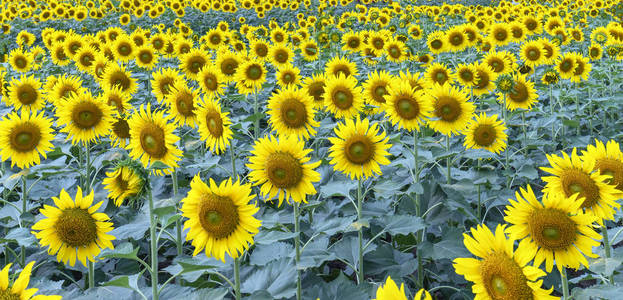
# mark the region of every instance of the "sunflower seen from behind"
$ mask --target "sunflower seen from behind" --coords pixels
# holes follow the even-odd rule
[[[8,263],[0,272],[0,299],[13,300],[59,300],[63,298],[58,295],[34,295],[39,290],[36,288],[32,288],[28,289],[27,287],[29,283],[35,261],[33,261],[25,265],[25,266],[15,280],[12,285],[10,285],[9,276],[9,271],[13,263]],[[15,278],[15,274],[11,277]]]
[[[186,198],[182,199],[181,213],[188,220],[184,222],[184,227],[190,229],[185,237],[194,245],[193,257],[205,250],[206,257],[212,257],[225,262],[225,253],[233,258],[237,258],[253,244],[253,236],[258,233],[261,222],[253,216],[259,209],[255,204],[249,203],[256,197],[251,193],[251,184],[242,184],[238,181],[233,182],[230,178],[217,184],[211,177],[208,184],[202,181],[197,174],[190,183],[191,188]]]
[[[453,134],[457,134],[464,130],[469,123],[475,110],[475,105],[468,101],[468,96],[464,91],[449,85],[437,85],[433,88],[427,91],[428,100],[431,104],[433,108],[432,116],[438,119],[429,121],[429,126],[434,130],[449,136]]]
[[[287,87],[271,95],[267,104],[269,119],[272,129],[276,131],[280,135],[293,135],[304,139],[308,139],[316,134],[315,127],[319,127],[319,123],[314,119],[316,111],[313,106],[313,98],[307,94],[304,90],[296,87]]]
[[[57,106],[56,114],[58,118],[58,124],[65,126],[59,131],[68,133],[68,139],[72,139],[72,144],[96,142],[100,138],[108,134],[113,122],[113,109],[100,98],[93,97],[89,91],[85,90],[84,92],[78,93],[73,93],[67,98],[62,100]]]
[[[326,78],[323,97],[325,102],[326,109],[332,113],[333,113],[336,118],[351,118],[357,115],[363,108],[363,91],[361,87],[357,86],[357,79],[352,76],[345,77],[342,73],[338,76],[333,76]]]
[[[278,196],[279,206],[281,205],[284,199],[290,204],[290,199],[295,202],[300,203],[302,202],[307,203],[306,196],[316,194],[316,190],[312,183],[320,181],[321,177],[314,169],[320,165],[320,161],[311,163],[308,154],[313,150],[304,148],[304,140],[299,140],[296,136],[290,135],[288,136],[281,136],[277,139],[272,136],[267,136],[256,141],[253,149],[251,152],[252,156],[246,166],[252,171],[249,174],[250,181],[255,185],[261,185],[260,190],[263,197],[267,200],[271,200]]]
[[[20,168],[23,169],[40,163],[40,156],[46,159],[46,153],[54,148],[52,141],[54,137],[52,126],[52,121],[44,116],[44,111],[37,113],[29,113],[23,112],[20,114],[13,112],[4,117],[0,122],[0,154],[3,162],[11,158],[11,167],[16,165]]]
[[[47,217],[40,220],[32,226],[33,232],[42,247],[48,247],[48,255],[56,254],[58,261],[71,266],[75,265],[76,260],[80,261],[86,268],[88,260],[95,263],[95,258],[104,248],[115,249],[111,242],[115,237],[107,233],[113,230],[113,225],[106,213],[98,213],[97,211],[103,203],[103,200],[93,205],[94,197],[94,191],[84,196],[79,186],[74,199],[63,189],[58,197],[53,197],[54,206],[46,205],[40,211],[42,215]]]
[[[230,127],[232,123],[227,112],[222,112],[221,106],[217,99],[214,98],[204,99],[204,100],[197,109],[197,118],[198,130],[201,140],[206,141],[206,147],[212,152],[218,154],[224,152],[227,146],[230,145],[233,133]]]
[[[466,233],[463,234],[465,247],[477,258],[457,258],[452,261],[456,273],[465,277],[465,279],[472,282],[472,292],[476,295],[475,299],[543,299],[554,300],[560,298],[549,295],[553,289],[545,290],[541,288],[543,280],[538,280],[547,274],[541,270],[528,264],[534,256],[534,252],[530,252],[519,248],[515,250],[514,239],[508,239],[504,233],[505,225],[498,225],[493,234],[488,227],[482,225],[471,228],[471,236]]]
[[[388,87],[388,95],[384,97],[386,101],[383,106],[383,110],[392,124],[410,131],[414,130],[418,131],[432,115],[433,109],[423,90],[417,90],[410,85],[408,81],[403,81],[395,84]]]
[[[555,263],[559,273],[563,267],[570,267],[577,270],[581,264],[588,268],[588,262],[585,256],[593,258],[599,257],[592,252],[592,248],[600,245],[601,236],[593,230],[594,216],[586,215],[580,209],[583,201],[577,194],[567,197],[561,194],[550,193],[543,195],[541,203],[537,199],[529,184],[526,189],[520,188],[520,192],[515,193],[515,200],[509,199],[510,205],[506,206],[504,220],[512,225],[505,230],[513,240],[520,240],[518,248],[530,253],[535,253],[534,266],[538,267],[545,261],[546,272],[551,272]]]
[[[623,153],[620,149],[619,143],[614,140],[610,140],[605,143],[595,139],[595,145],[589,144],[586,151],[582,151],[582,155],[583,161],[586,157],[590,157],[590,160],[595,161],[594,170],[599,172],[599,174],[612,176],[607,181],[607,183],[616,186],[616,189],[623,193]]]
[[[500,120],[498,120],[498,115],[487,116],[484,112],[475,117],[468,125],[464,133],[465,135],[464,145],[466,149],[483,149],[498,154],[506,148],[507,142],[506,125]]]
[[[330,164],[332,164],[335,170],[342,172],[351,178],[364,179],[377,176],[383,174],[379,166],[391,163],[388,158],[389,154],[387,150],[391,147],[385,133],[379,128],[378,124],[371,124],[367,118],[362,119],[356,118],[355,120],[351,119],[346,119],[344,123],[339,123],[334,130],[336,136],[328,138],[332,145],[329,150]]]

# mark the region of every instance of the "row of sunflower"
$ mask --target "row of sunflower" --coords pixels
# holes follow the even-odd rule
[[[322,2],[319,17],[297,14],[298,22],[279,24],[272,20],[267,27],[241,24],[237,31],[222,21],[199,38],[188,24],[176,19],[175,27],[134,28],[131,32],[116,26],[90,35],[50,28],[41,31],[42,46],[35,46],[36,36],[25,31],[17,33],[15,47],[7,56],[11,69],[0,71],[0,84],[4,101],[12,111],[0,123],[1,158],[22,169],[37,165],[54,147],[55,131],[80,148],[81,186],[73,198],[64,190],[39,212],[45,217],[31,227],[41,246],[63,263],[73,266],[78,259],[88,270],[89,287],[94,285],[93,265],[102,248],[113,248],[112,224],[106,214],[97,212],[103,201],[93,204],[97,175],[91,164],[91,150],[111,146],[127,150],[126,158],[108,172],[102,184],[118,207],[127,199],[145,196],[150,206],[150,263],[146,262],[152,283],[152,298],[158,298],[158,242],[149,176],[170,175],[177,194],[177,169],[184,156],[178,134],[196,130],[207,149],[216,154],[231,150],[231,176],[217,184],[211,177],[207,185],[198,174],[191,180],[189,194],[179,204],[194,251],[224,261],[227,254],[234,259],[234,294],[240,298],[239,258],[251,245],[260,227],[251,184],[258,185],[263,199],[289,202],[294,206],[296,260],[300,257],[299,205],[317,192],[314,184],[322,179],[316,170],[323,160],[359,183],[383,174],[381,166],[390,164],[390,142],[385,132],[412,132],[417,154],[419,131],[426,126],[444,136],[449,150],[451,135],[464,134],[464,147],[506,153],[505,169],[509,170],[506,127],[507,110],[528,110],[537,104],[538,94],[530,77],[540,71],[547,85],[565,78],[577,83],[587,80],[592,68],[589,59],[600,61],[606,46],[609,59],[620,59],[621,26],[614,21],[591,31],[591,46],[584,43],[583,32],[594,16],[584,13],[580,20],[561,16],[561,7],[525,6],[521,23],[504,3],[500,17],[495,11],[481,7],[450,6],[426,7],[392,5],[378,9],[358,5],[337,19],[331,15],[331,2]],[[577,268],[585,255],[590,256],[599,236],[590,228],[591,223],[613,218],[617,191],[607,177],[594,172],[596,157],[587,153],[580,159],[573,153],[572,158],[551,156],[552,169],[541,205],[528,187],[507,210],[509,240],[500,226],[494,234],[484,225],[472,230],[473,239],[466,235],[465,246],[483,260],[455,259],[457,273],[474,282],[473,293],[493,298],[511,295],[546,297],[551,291],[541,290],[539,278],[546,274],[538,268],[544,260],[549,273],[553,265]],[[255,116],[249,135],[255,142],[247,163],[249,183],[243,183],[236,171],[236,160],[245,158],[234,149],[234,125],[223,100],[235,92],[246,96]],[[433,17],[436,26],[464,12],[462,22],[439,32],[418,23],[417,15]],[[142,12],[161,11],[155,5],[148,8],[124,0],[117,9],[141,18]],[[327,158],[316,156],[320,161],[310,162],[312,150],[305,146],[326,138],[329,144]],[[364,282],[363,229],[359,227],[359,264],[353,267],[358,283]],[[332,136],[316,136],[320,119],[338,120]],[[498,108],[483,101],[496,90],[502,118],[484,113]],[[35,73],[55,65],[65,73],[42,78]],[[455,55],[471,56],[476,47],[487,54],[458,64]],[[270,80],[280,87],[264,102],[262,91]],[[358,222],[362,222],[363,196],[359,190],[355,204]],[[617,144],[609,143],[608,158],[620,163]],[[571,7],[596,8],[605,15],[612,2]],[[59,18],[78,17],[57,9],[40,11]],[[182,18],[185,3],[174,2],[165,4]],[[265,112],[270,131],[264,138],[261,119]],[[420,180],[419,157],[415,153],[415,183]],[[448,184],[452,182],[450,171],[454,160],[450,157],[446,160]],[[401,69],[395,76],[381,68],[394,65]],[[297,297],[301,297],[301,271],[297,269]],[[3,17],[10,20],[17,15],[8,7]],[[118,22],[124,26],[131,17],[123,13]],[[393,299],[394,292],[385,297],[379,288],[377,299]],[[517,251],[513,251],[514,240],[524,238]],[[15,294],[22,294],[24,284],[15,284]],[[589,57],[574,51],[561,52],[561,47],[586,52]],[[182,239],[178,236],[178,254],[183,255]],[[24,195],[22,213],[30,211]],[[606,147],[599,143],[588,151]],[[359,71],[372,69],[363,78]],[[368,29],[354,31],[357,24]],[[310,71],[302,62],[312,62]],[[85,3],[89,12],[96,6]],[[199,1],[192,4],[203,11]],[[577,246],[582,252],[568,250]],[[397,288],[388,278],[388,286]],[[519,59],[512,50],[519,49]]]

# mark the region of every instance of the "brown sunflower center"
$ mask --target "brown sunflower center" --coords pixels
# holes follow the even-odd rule
[[[350,108],[353,104],[353,96],[350,90],[346,88],[338,88],[333,92],[332,97],[332,102],[340,109],[345,110]]]
[[[495,32],[494,36],[497,41],[504,41],[506,40],[508,36],[508,32],[506,30],[502,29],[499,29]]]
[[[433,40],[430,45],[434,49],[440,49],[443,45],[443,43],[439,40]]]
[[[351,136],[346,142],[345,149],[345,154],[347,158],[351,163],[363,165],[372,159],[374,154],[374,143],[365,135],[356,134],[358,135]]]
[[[191,117],[195,115],[194,110],[194,101],[193,96],[190,92],[183,90],[178,93],[176,97],[176,101],[175,101],[177,109],[181,115],[188,117]]]
[[[613,177],[609,179],[607,181],[608,184],[616,185],[617,190],[623,191],[623,163],[617,159],[609,158],[602,158],[596,160],[595,169],[599,169],[602,175],[609,175]]]
[[[564,170],[560,177],[563,189],[567,197],[569,197],[576,193],[579,193],[578,198],[584,197],[584,201],[582,205],[583,208],[590,208],[597,204],[600,197],[599,188],[590,176],[590,175],[576,168],[563,169]]]
[[[77,104],[73,109],[72,114],[72,120],[75,126],[81,129],[90,129],[98,125],[101,120],[103,116],[103,112],[101,110],[96,104],[91,102],[86,101]]]
[[[207,113],[205,118],[207,127],[208,130],[213,137],[218,138],[222,136],[224,130],[223,126],[223,122],[222,119],[220,115],[217,111],[212,110]]]
[[[147,64],[152,62],[153,60],[153,56],[151,52],[149,51],[144,51],[139,54],[139,59],[142,63]]]
[[[585,68],[584,63],[584,62],[580,60],[576,60],[576,67],[574,71],[574,75],[577,76],[579,76],[583,74]]]
[[[290,98],[290,99],[284,101],[281,105],[280,112],[281,110],[281,119],[288,127],[293,128],[298,128],[304,126],[307,122],[307,110],[304,104],[298,100]]]
[[[416,100],[409,96],[404,96],[395,102],[395,109],[399,116],[404,119],[409,120],[416,118],[418,116],[420,109],[419,105]]]
[[[452,33],[449,38],[450,42],[453,46],[459,46],[463,43],[464,39],[464,36],[460,33],[455,33],[457,32],[453,33]]]
[[[94,61],[94,57],[93,54],[89,53],[86,53],[81,56],[80,61],[82,65],[87,67],[91,66],[93,61]]]
[[[466,82],[472,82],[474,79],[474,75],[472,71],[468,69],[464,69],[459,72],[459,76]]]
[[[247,78],[254,81],[259,79],[262,77],[263,73],[262,67],[258,64],[252,64],[247,68],[246,73]]]
[[[514,83],[511,93],[509,93],[509,97],[511,101],[519,103],[522,103],[528,101],[529,97],[529,93],[526,85],[521,82],[516,81],[518,82],[514,82]]]
[[[238,61],[232,58],[229,58],[222,61],[221,66],[221,72],[227,76],[230,76],[234,74],[239,65]]]
[[[534,61],[538,60],[539,59],[541,54],[539,49],[535,48],[528,48],[526,52],[526,56],[529,60]]]
[[[398,46],[392,45],[389,49],[389,55],[393,58],[399,58],[401,56],[401,52],[399,47]]]
[[[32,85],[28,84],[22,84],[17,87],[17,97],[20,102],[24,105],[28,105],[32,104],[37,101],[38,97],[38,93],[37,91]]]
[[[444,121],[448,122],[452,122],[458,119],[461,114],[462,110],[461,111],[461,106],[457,99],[449,96],[442,96],[437,99],[435,106],[435,115]]]
[[[360,40],[357,38],[350,38],[348,41],[348,46],[352,49],[357,49],[360,45]]]
[[[343,74],[346,78],[347,77],[351,75],[351,72],[347,64],[339,64],[335,66],[333,70],[333,74],[336,76],[339,76],[339,74]]]
[[[130,86],[131,82],[130,79],[125,72],[121,71],[117,71],[110,75],[110,82],[112,86],[120,86],[123,91],[127,90]]]
[[[202,228],[215,238],[222,239],[231,235],[238,227],[240,221],[238,212],[238,208],[235,204],[229,197],[217,195],[213,193],[211,194],[203,194],[201,200],[199,211],[199,220]]]
[[[173,86],[175,79],[171,77],[164,77],[166,78],[162,78],[158,83],[158,86],[161,93],[165,96],[171,93],[171,87]]]
[[[492,252],[481,262],[480,271],[487,294],[493,299],[500,300],[529,299],[533,299],[532,289],[528,286],[526,277],[523,272],[522,268],[511,258],[505,253],[498,253]]]
[[[528,30],[533,31],[537,29],[538,24],[535,20],[529,19],[524,24]]]
[[[200,70],[206,63],[206,61],[204,57],[200,56],[193,56],[188,59],[187,63],[189,71],[194,74],[198,73]]]
[[[287,62],[289,58],[288,52],[285,50],[280,49],[275,52],[275,57],[274,57],[277,62],[282,64]]]
[[[123,119],[117,119],[117,121],[112,125],[112,129],[115,135],[120,138],[125,139],[129,139],[130,137],[130,130],[129,125],[127,121]]]
[[[384,96],[389,94],[388,93],[386,87],[386,83],[382,82],[384,83],[377,83],[380,84],[373,88],[373,90],[372,97],[375,102],[381,103],[385,103],[386,101],[384,97]]]
[[[268,54],[268,49],[266,45],[260,44],[255,47],[255,52],[257,56],[262,57],[266,57]]]
[[[38,145],[40,141],[41,137],[41,132],[39,127],[29,122],[27,122],[18,125],[10,130],[10,140],[11,148],[19,152],[28,152],[34,150]]]
[[[385,43],[382,38],[374,38],[372,42],[373,46],[378,50],[383,49]]]
[[[149,123],[140,131],[140,140],[142,149],[153,158],[159,159],[165,156],[167,152],[165,133],[163,129],[153,123]]]
[[[488,65],[492,67],[496,73],[499,73],[503,71],[504,69],[504,63],[502,60],[502,59],[496,57],[491,59],[487,62],[488,64]]]
[[[528,221],[528,226],[532,237],[539,246],[551,250],[562,250],[566,249],[574,243],[576,239],[576,223],[570,218],[566,212],[557,209],[547,208],[541,208],[539,209],[535,209],[530,215]]]
[[[129,182],[123,178],[123,174],[121,171],[118,176],[115,179],[116,186],[122,191],[126,191],[128,190]]]
[[[123,56],[127,56],[131,54],[132,52],[132,48],[129,44],[125,43],[122,43],[118,48],[118,52]]]
[[[20,56],[15,58],[15,65],[19,68],[25,68],[27,66],[27,62],[26,58]]]
[[[474,141],[478,146],[485,147],[492,145],[495,141],[497,137],[497,133],[495,129],[492,125],[486,124],[482,124],[475,129],[473,133],[473,137]]]
[[[569,72],[573,68],[573,64],[574,65],[572,60],[567,58],[568,59],[564,59],[560,64],[560,70],[564,72]]]
[[[211,91],[215,91],[217,88],[218,87],[217,80],[216,76],[213,74],[206,74],[205,76],[204,74],[203,81],[204,85],[207,89]]]
[[[220,35],[216,34],[213,34],[210,38],[210,42],[215,45],[219,44],[221,41],[221,39]]]
[[[590,56],[593,57],[598,57],[600,52],[599,53],[599,49],[595,48],[591,48],[590,51]]]
[[[55,231],[61,241],[71,247],[86,247],[97,241],[97,225],[95,220],[86,209],[78,208],[68,208],[63,210],[61,214],[54,225]]]
[[[296,186],[300,182],[303,177],[303,169],[300,161],[289,153],[278,152],[268,155],[266,162],[266,171],[271,184],[279,188],[290,188]]]
[[[443,85],[448,79],[448,75],[447,75],[445,70],[440,69],[438,70],[434,70],[432,74],[433,75],[432,78],[435,82],[441,84],[439,85]]]
[[[314,82],[309,85],[307,89],[309,94],[313,97],[315,102],[320,102],[324,100],[323,98],[325,83],[323,82]]]

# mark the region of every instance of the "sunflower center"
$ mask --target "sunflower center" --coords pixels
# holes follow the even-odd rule
[[[262,70],[261,66],[257,65],[258,64],[254,64],[248,67],[246,74],[248,76],[246,77],[252,80],[256,80],[260,79],[263,73]]]
[[[222,73],[228,76],[232,75],[235,73],[238,66],[238,61],[234,60],[236,59],[226,59],[222,62],[221,67],[221,69]]]
[[[565,59],[560,65],[560,69],[564,72],[568,72],[572,69],[573,65],[573,64],[569,59]]]
[[[582,205],[583,208],[589,208],[594,206],[598,201],[600,197],[599,192],[599,188],[590,176],[581,170],[573,168],[569,168],[564,170],[560,176],[562,186],[566,196],[569,197],[579,192],[578,198],[584,197],[584,201]]]
[[[37,91],[34,87],[29,84],[23,84],[18,87],[17,92],[17,97],[20,102],[24,105],[29,105],[37,101],[38,97],[38,95]]]
[[[188,61],[190,66],[189,69],[192,73],[198,73],[203,66],[205,65],[206,61],[203,57],[199,56],[193,56]]]
[[[216,194],[203,194],[199,210],[199,215],[200,223],[204,230],[208,232],[212,237],[219,239],[225,238],[229,236],[235,231],[238,226],[240,221],[238,212],[238,208],[235,204],[229,197],[216,195]]]
[[[567,213],[561,210],[549,208],[541,208],[533,211],[530,215],[528,221],[528,226],[532,237],[538,245],[549,250],[562,250],[567,248],[573,244],[576,238],[576,225],[573,220],[569,217]]]
[[[129,55],[131,52],[131,48],[126,45],[122,45],[119,49],[120,54],[124,55],[122,56],[126,56]]]
[[[487,72],[479,71],[478,72],[478,80],[476,86],[479,89],[485,89],[489,84],[490,80]]]
[[[384,46],[384,42],[383,40],[379,38],[375,38],[373,42],[374,47],[377,49],[382,49]]]
[[[533,299],[532,289],[528,286],[526,277],[523,273],[522,269],[514,260],[504,253],[498,253],[492,252],[481,262],[480,271],[483,281],[484,286],[489,296],[493,299],[500,300],[523,299]]]
[[[353,102],[353,96],[351,92],[349,90],[345,89],[338,89],[333,93],[332,98],[334,104],[339,108],[345,110],[343,109],[348,109],[352,106]]]
[[[496,132],[495,128],[491,125],[485,124],[487,125],[479,125],[475,130],[473,134],[473,136],[475,143],[479,146],[486,147],[491,145],[495,142],[497,135],[496,137]]]
[[[353,49],[355,49],[359,47],[360,43],[359,39],[355,38],[351,38],[348,42],[349,47]]]
[[[129,78],[128,77],[125,73],[121,71],[116,71],[118,72],[113,73],[111,77],[110,78],[110,82],[114,85],[121,87],[124,91],[128,89],[129,88],[131,83]]]
[[[590,55],[591,57],[595,57],[599,56],[599,50],[595,48],[591,48],[593,49],[590,49]]]
[[[223,122],[221,117],[219,113],[215,111],[211,111],[206,114],[206,122],[208,130],[212,136],[216,137],[217,138],[222,136],[223,132]]]
[[[537,60],[540,56],[540,52],[538,50],[534,49],[530,49],[529,51],[528,49],[527,55],[528,59],[533,60]]]
[[[347,140],[345,148],[345,154],[347,158],[351,163],[363,165],[372,159],[374,152],[374,143],[365,135],[354,135]]]
[[[308,86],[308,93],[313,97],[315,102],[318,102],[323,101],[324,87],[325,86],[324,82],[314,82]]]
[[[623,191],[623,163],[618,160],[610,158],[602,158],[596,160],[595,168],[600,170],[601,175],[608,175],[613,177],[609,179],[607,181],[608,184],[616,185],[616,189]]]
[[[281,118],[284,123],[289,127],[294,128],[298,128],[304,126],[307,122],[307,109],[303,103],[296,99],[288,99],[281,104]]]
[[[346,77],[350,76],[351,74],[350,70],[347,65],[343,65],[341,64],[336,66],[335,65],[334,72],[335,76],[339,76],[339,74],[343,74]]]
[[[293,82],[294,81],[294,77],[293,74],[289,73],[285,73],[287,74],[284,74],[283,79],[284,83],[289,84]]]
[[[212,44],[216,44],[215,45],[220,43],[221,39],[219,35],[217,34],[215,34],[211,36],[210,40]]]
[[[129,125],[127,121],[123,119],[119,119],[112,125],[112,129],[116,136],[123,139],[129,139],[130,137],[130,130]]]
[[[260,57],[265,57],[268,53],[268,49],[266,45],[265,45],[259,44],[261,45],[256,46],[255,50],[256,54]]]
[[[501,72],[504,68],[504,63],[501,61],[497,59],[493,59],[489,64],[494,70],[497,73]]]
[[[451,38],[451,42],[454,46],[458,46],[462,44],[463,40],[463,39],[462,35],[458,34],[454,33]]]
[[[96,126],[102,120],[103,114],[99,107],[95,103],[89,102],[83,102],[76,105],[73,110],[72,115],[72,120],[74,123],[74,125],[82,129],[90,129]]]
[[[301,180],[303,176],[303,169],[299,160],[290,154],[288,153],[279,152],[271,154],[267,157],[266,166],[266,172],[271,183],[278,188],[290,188],[296,186]]]
[[[87,66],[87,67],[92,65],[93,57],[90,56],[90,54],[84,54],[86,55],[82,56],[81,61],[82,65]]]
[[[21,295],[12,293],[10,289],[5,290],[1,289],[0,290],[0,299],[5,300],[20,300],[20,296]]]
[[[10,135],[11,148],[20,152],[28,152],[34,150],[37,146],[41,138],[41,135],[39,127],[29,122],[20,124],[11,130]]]
[[[515,82],[512,89],[511,93],[509,95],[510,100],[520,103],[525,102],[529,99],[529,93],[527,88],[526,85],[520,82]]]
[[[168,77],[164,78],[162,78],[159,83],[159,87],[162,94],[166,96],[166,95],[170,94],[171,90],[171,86],[172,86],[174,82],[174,78]]]
[[[115,182],[118,188],[123,191],[127,191],[128,189],[129,184],[127,180],[123,179],[123,176],[121,172],[115,179]]]
[[[143,150],[151,156],[157,159],[164,157],[167,152],[167,150],[164,130],[153,123],[149,123],[141,130],[140,135],[140,140]]]
[[[19,68],[25,68],[27,65],[27,60],[25,58],[21,57],[17,57],[15,60],[15,65]]]
[[[58,218],[54,226],[57,234],[61,241],[71,247],[86,247],[97,241],[97,228],[96,221],[86,209],[78,208],[69,208],[63,210],[61,214]]]
[[[144,63],[150,63],[152,61],[152,57],[151,53],[147,52],[143,52],[142,54],[141,52],[140,58],[139,56],[141,62]]]
[[[181,91],[176,98],[176,105],[178,110],[180,114],[187,117],[191,117],[195,115],[194,110],[193,96],[192,94],[185,91]]]
[[[465,70],[461,72],[460,71],[460,75],[463,80],[467,82],[469,82],[473,81],[474,74],[469,70]]]
[[[431,42],[431,47],[434,49],[440,49],[442,46],[443,45],[441,41],[439,40],[435,40]]]
[[[496,40],[501,41],[503,41],[507,39],[508,33],[504,30],[500,30],[496,32],[495,36]]]
[[[216,77],[212,74],[207,74],[204,78],[204,84],[209,90],[213,91],[217,89],[217,82]]]
[[[396,46],[392,46],[389,50],[389,53],[391,57],[396,58],[400,57],[401,52],[400,51]]]
[[[447,96],[440,96],[437,100],[435,107],[435,112],[436,116],[447,122],[452,122],[459,118],[461,111],[461,107],[459,102],[455,98]]]
[[[576,76],[580,76],[584,71],[584,64],[583,62],[578,60],[577,62],[576,60],[577,65],[574,71],[574,75]]]
[[[419,113],[419,106],[417,102],[413,98],[409,97],[404,97],[406,98],[402,98],[395,102],[395,107],[396,111],[400,117],[404,119],[409,120],[413,119],[417,117]]]
[[[286,51],[282,50],[278,50],[275,56],[275,60],[279,63],[283,63],[287,62],[288,58],[288,54]]]
[[[436,82],[442,85],[448,80],[448,76],[446,75],[445,71],[441,70],[439,70],[434,73],[434,77],[433,77],[435,81]]]

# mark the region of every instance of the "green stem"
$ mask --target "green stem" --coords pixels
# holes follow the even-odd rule
[[[85,145],[86,159],[86,167],[85,174],[86,174],[84,190],[85,194],[89,194],[91,190],[91,184],[90,171],[91,167],[90,148],[90,143],[86,141]]]
[[[450,154],[449,155],[450,149],[450,135],[447,135],[446,138],[446,147],[448,154],[448,156],[446,160],[447,166],[446,174],[447,176],[447,184],[451,184],[452,180],[451,179],[451,168],[452,158]]]
[[[481,184],[477,184],[477,202],[478,200],[477,207],[477,213],[478,223],[480,224],[482,220],[481,209]],[[480,171],[481,165],[481,158],[478,158],[477,163],[477,170]]]
[[[505,150],[505,168],[507,180],[507,188],[510,188],[511,179],[510,175],[509,152],[510,154],[510,145],[507,145],[506,149]],[[503,94],[503,105],[502,109],[504,122],[506,124],[507,128],[509,128],[508,121],[506,103],[506,94]]]
[[[241,299],[240,284],[240,262],[239,258],[235,258],[234,261],[234,281],[235,279],[234,287],[235,300],[239,300]]]
[[[418,265],[418,271],[417,269],[418,277],[418,283],[420,288],[424,288],[424,274],[423,263],[420,246],[423,236],[423,230],[421,230],[416,233],[416,253]],[[414,152],[414,183],[417,184],[419,183],[419,157],[418,140],[418,136],[419,132],[414,131],[414,138],[413,142]],[[415,205],[416,215],[421,218],[421,207],[420,196],[416,191],[415,198]]]
[[[253,103],[255,117],[254,124],[254,139],[258,139],[259,135],[259,116],[258,118],[259,111],[258,94],[257,96],[258,91],[257,90],[255,91],[254,104]]]
[[[150,245],[151,267],[151,272],[152,298],[154,300],[158,300],[159,296],[158,289],[158,250],[157,246],[158,244],[156,232],[156,216],[154,212],[154,205],[152,192],[150,187],[148,190],[148,197],[150,220]]]
[[[88,275],[88,288],[91,289],[95,287],[94,268],[94,263],[89,260],[87,261]]]
[[[22,214],[26,213],[27,211],[27,205],[28,191],[26,181],[26,174],[24,174],[21,176],[22,186]]]
[[[522,123],[522,127],[524,143],[523,148],[524,146],[524,154],[526,158],[528,154],[527,141],[527,124],[525,120],[525,111],[522,111],[521,113]]]
[[[235,152],[233,142],[233,140],[230,145],[231,162],[232,168],[232,178],[233,180],[237,180],[238,175],[236,171],[235,158]]]
[[[567,276],[566,269],[567,268],[563,267],[560,273],[561,277],[561,281],[563,296],[563,300],[568,300],[569,298],[569,288]]]
[[[297,276],[297,286],[296,299],[301,300],[302,295],[301,294],[301,271],[298,267],[300,260],[300,224],[299,220],[300,214],[299,203],[293,200],[294,216],[294,228],[295,234],[294,238],[295,248],[295,265]]]
[[[574,83],[574,89],[576,92],[575,98],[576,110],[576,120],[578,121],[578,125],[576,128],[577,131],[576,132],[578,136],[579,136],[581,132],[580,123],[581,118],[580,117],[580,110],[579,99],[577,91],[577,83]]]
[[[611,256],[611,246],[609,240],[607,229],[607,227],[605,224],[601,226],[601,230],[603,238],[604,247],[606,260],[607,260],[612,257]],[[610,284],[614,284],[613,277],[612,273],[608,278],[609,278],[609,280]]]
[[[552,95],[552,86],[550,83],[549,88],[549,95],[550,113],[552,117],[554,114],[554,101]],[[551,127],[552,135],[552,141],[555,141],[556,137],[555,130],[555,126],[556,122],[552,122],[552,129]]]
[[[182,224],[181,219],[178,218],[175,223],[176,233],[176,241],[177,255],[180,256],[183,254],[183,250],[182,229]],[[175,199],[178,193],[178,184],[177,173],[174,169],[171,175],[173,188],[172,194],[173,192],[173,199]],[[179,201],[176,205],[179,210],[179,203],[180,205]]]
[[[358,284],[362,284],[364,279],[363,258],[363,235],[362,212],[362,204],[363,198],[361,188],[362,190],[362,179],[358,179],[357,198],[357,206],[358,228],[359,226],[358,233],[358,242],[359,246],[358,253],[358,267],[357,274]]]

